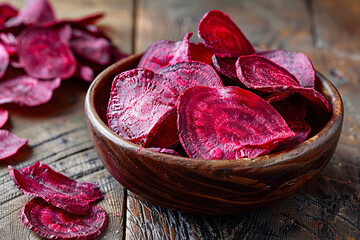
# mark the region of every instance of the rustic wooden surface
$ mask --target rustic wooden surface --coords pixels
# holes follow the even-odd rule
[[[100,24],[116,45],[126,52],[138,52],[143,50],[153,41],[162,39],[179,40],[189,31],[196,33],[196,27],[203,14],[210,9],[219,9],[229,14],[253,43],[259,48],[267,49],[282,48],[306,53],[312,60],[314,65],[336,85],[344,99],[345,117],[343,132],[338,147],[332,159],[320,174],[298,193],[279,202],[274,206],[242,214],[227,216],[201,216],[178,212],[162,208],[140,201],[113,179],[103,167],[92,146],[84,117],[83,104],[88,84],[83,82],[68,80],[56,91],[52,100],[43,106],[19,109],[13,106],[5,106],[10,112],[10,119],[4,127],[21,137],[29,139],[29,145],[13,158],[0,162],[0,239],[40,239],[37,235],[25,228],[19,217],[20,208],[32,198],[22,194],[9,177],[6,165],[11,164],[18,168],[31,165],[39,160],[68,176],[78,180],[98,182],[106,198],[98,204],[108,213],[109,225],[99,239],[360,239],[360,35],[360,2],[356,0],[300,0],[290,1],[284,0],[274,1],[258,0],[254,1],[216,0],[101,0],[64,0],[58,1],[50,0],[59,18],[83,16],[90,13],[103,12],[107,14]],[[23,4],[23,0],[9,1],[20,8]],[[195,35],[192,40],[198,41]]]

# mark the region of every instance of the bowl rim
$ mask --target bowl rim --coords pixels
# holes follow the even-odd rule
[[[212,168],[225,168],[262,167],[279,164],[283,164],[287,162],[302,158],[302,156],[306,155],[310,145],[315,143],[318,145],[325,144],[334,134],[329,134],[331,129],[335,133],[341,131],[344,112],[342,99],[340,93],[332,83],[324,76],[320,72],[316,70],[316,75],[320,80],[324,90],[329,93],[330,97],[328,100],[333,110],[329,120],[323,128],[315,135],[303,142],[299,144],[294,148],[257,157],[253,159],[248,158],[230,159],[198,159],[172,155],[156,152],[141,146],[123,138],[111,130],[101,118],[95,108],[94,96],[94,92],[100,84],[102,80],[104,81],[111,76],[118,74],[117,69],[125,63],[138,58],[145,52],[141,52],[129,56],[111,65],[101,72],[94,80],[88,88],[85,99],[85,113],[88,120],[93,127],[105,137],[116,144],[124,147],[128,150],[138,155],[153,157],[168,164],[174,164],[187,166],[195,164]]]

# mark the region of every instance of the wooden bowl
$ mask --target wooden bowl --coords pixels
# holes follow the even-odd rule
[[[298,191],[303,185],[319,173],[331,158],[337,146],[343,122],[343,106],[341,98],[337,90],[325,77],[318,73],[319,82],[317,89],[324,94],[333,109],[332,115],[324,127],[315,135],[293,149],[267,155],[253,159],[215,160],[208,160],[185,158],[154,152],[126,140],[119,136],[109,129],[106,123],[106,110],[111,86],[114,76],[125,70],[135,68],[142,54],[141,53],[129,57],[112,65],[98,75],[88,90],[85,102],[85,109],[88,124],[95,150],[106,168],[117,181],[140,198],[159,206],[199,214],[230,214],[239,213],[249,209],[264,207],[279,199]]]

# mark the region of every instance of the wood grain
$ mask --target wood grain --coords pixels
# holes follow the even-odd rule
[[[84,100],[89,84],[75,79],[64,80],[60,88],[55,91],[52,99],[49,103],[33,108],[22,108],[12,105],[7,105],[3,108],[9,109],[10,117],[4,128],[9,130],[21,137],[29,139],[29,145],[13,158],[0,162],[0,239],[12,239],[16,240],[31,239],[39,239],[38,235],[27,229],[19,218],[20,209],[32,198],[21,193],[10,178],[7,168],[8,163],[19,169],[33,164],[37,161],[41,161],[56,170],[76,180],[83,181],[97,182],[105,196],[104,200],[98,203],[107,212],[108,220],[108,226],[99,239],[123,239],[124,220],[123,216],[124,189],[105,169],[95,152],[89,135],[84,114]],[[106,16],[98,22],[115,45],[125,52],[130,52],[132,44],[131,34],[132,28],[132,19],[131,15],[133,3],[131,0],[116,0],[98,1],[94,0],[82,1],[74,1],[64,0],[60,1],[50,0],[58,18],[77,18],[93,13],[105,12]],[[25,1],[11,0],[11,3],[18,7],[22,7]]]

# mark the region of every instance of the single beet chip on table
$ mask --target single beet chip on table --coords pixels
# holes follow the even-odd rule
[[[84,182],[78,182],[69,178],[62,174],[54,171],[48,166],[37,161],[34,165],[24,168],[19,171],[11,166],[8,167],[10,175],[17,186],[21,191],[28,195],[41,197],[50,204],[74,214],[87,214],[91,202],[95,201],[104,197],[97,184]]]
[[[6,130],[0,129],[0,160],[6,159],[7,158],[13,155],[18,152],[21,148],[27,144],[28,140],[21,138],[18,137],[14,134]]]
[[[56,207],[48,203],[38,196],[26,204],[21,211],[21,218],[23,222],[27,227],[41,236],[50,239],[93,239],[101,234],[105,228],[107,223],[106,213],[102,208],[94,205],[90,205],[87,215],[80,216],[72,214],[62,209]]]

